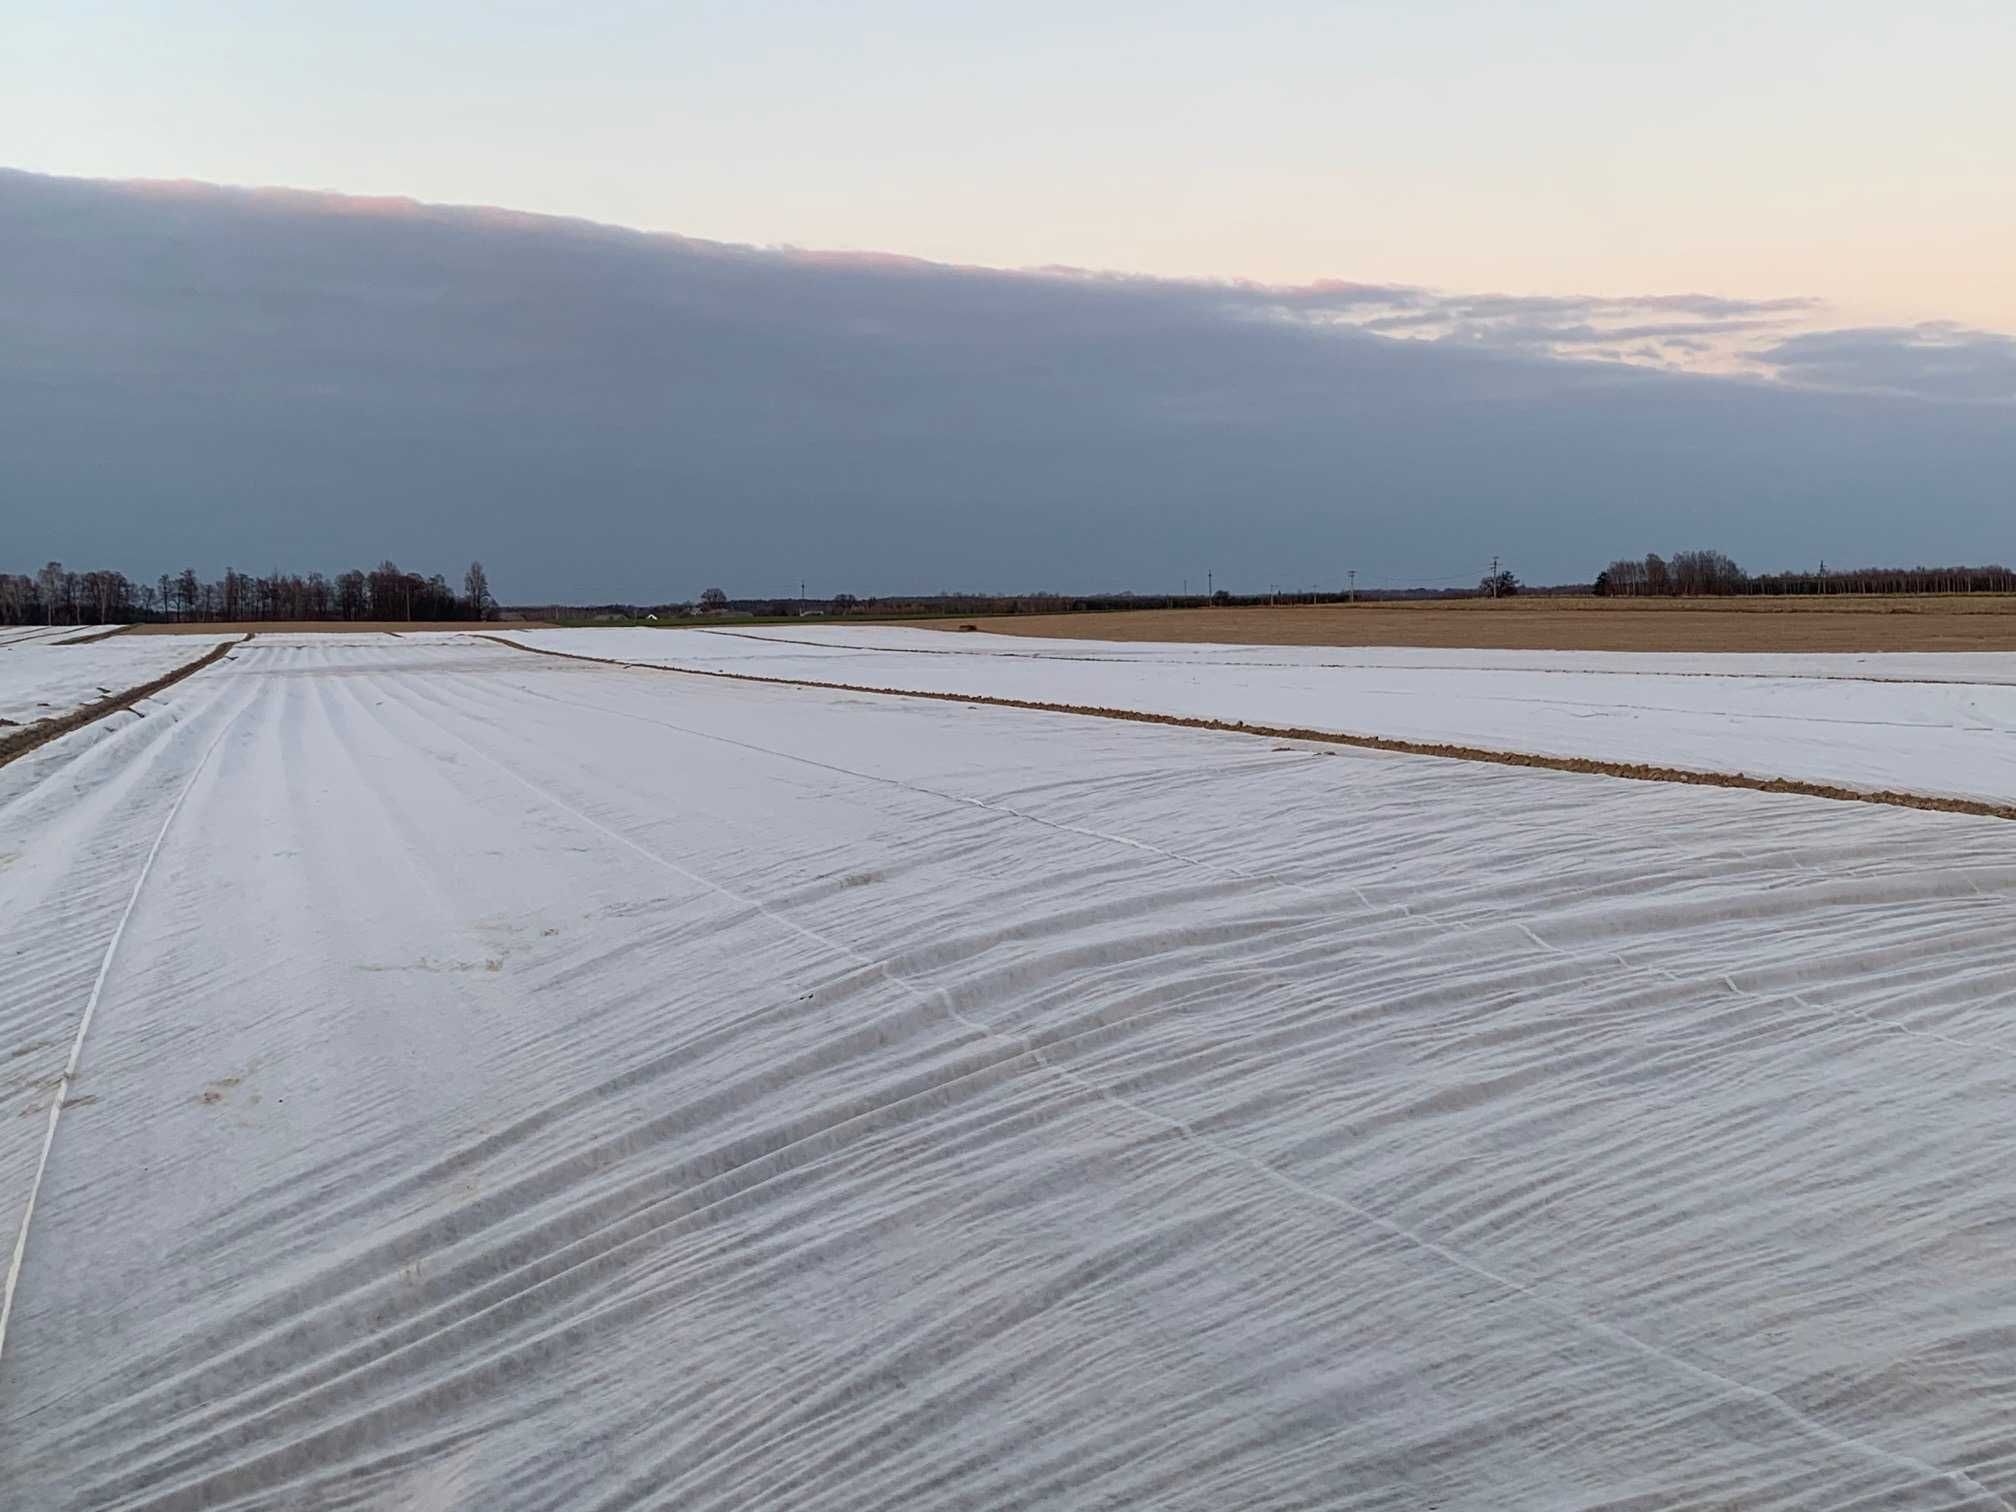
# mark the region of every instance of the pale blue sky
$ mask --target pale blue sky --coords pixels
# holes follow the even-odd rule
[[[264,3],[0,0],[0,163],[49,173],[288,185],[525,208],[728,240],[869,249],[1000,266],[1051,264],[1293,282],[1326,277],[1527,293],[1807,295],[1830,301],[1838,324],[1944,319],[2016,330],[2016,6],[2007,1],[1577,4],[1027,3],[984,10],[909,0],[812,4]]]

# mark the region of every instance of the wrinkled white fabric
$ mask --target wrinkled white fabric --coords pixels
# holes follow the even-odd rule
[[[1185,1507],[2004,1507],[2016,1493],[2016,1027],[2016,856],[2007,822],[1406,757],[1020,711],[670,677],[533,656],[480,642],[391,637],[349,644],[260,640],[127,715],[0,768],[0,1232],[11,1242],[82,1007],[104,979],[40,1185],[0,1371],[0,1503],[27,1508]]]
[[[956,633],[901,627],[756,627],[719,630],[581,630],[505,632],[526,645],[633,662],[867,686],[1011,698],[1547,755],[2016,803],[2016,653],[1767,656],[1120,644]]]
[[[0,719],[22,726],[61,716],[111,695],[148,683],[207,654],[222,640],[238,640],[236,635],[123,636],[81,645],[61,645],[45,635],[0,645]],[[90,634],[68,626],[61,628],[63,634]]]

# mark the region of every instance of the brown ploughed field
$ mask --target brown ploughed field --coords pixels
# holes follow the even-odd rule
[[[1866,596],[1819,598],[1669,599],[1525,598],[1429,602],[1237,607],[986,617],[931,622],[931,627],[954,632],[964,623],[992,633],[1115,641],[1599,651],[1769,652],[2016,651],[2016,597],[1998,595]]]

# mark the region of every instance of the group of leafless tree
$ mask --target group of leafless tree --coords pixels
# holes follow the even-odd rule
[[[493,618],[498,609],[481,562],[470,563],[459,595],[442,576],[405,572],[389,559],[370,571],[353,569],[333,576],[274,573],[261,577],[228,569],[222,578],[205,582],[193,568],[146,583],[114,571],[73,572],[52,561],[34,575],[0,573],[0,624],[113,624],[143,621],[245,622],[250,621],[443,621]]]
[[[1593,590],[1600,596],[1686,596],[1873,594],[2016,593],[2016,573],[2001,565],[1939,567],[1834,569],[1749,575],[1724,553],[1711,550],[1677,552],[1670,560],[1651,553],[1644,558],[1614,560],[1598,575]]]
[[[1770,595],[2016,593],[2016,571],[1998,564],[1979,566],[1825,569],[1816,572],[1767,574],[1751,578],[1745,592]]]
[[[1670,561],[1653,552],[1641,559],[1618,559],[1598,574],[1594,587],[1598,596],[1692,596],[1742,593],[1748,577],[1730,557],[1716,550],[1676,552]]]

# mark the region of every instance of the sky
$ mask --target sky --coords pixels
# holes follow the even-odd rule
[[[714,3],[238,0],[0,0],[0,158],[14,167],[81,176],[184,178],[500,205],[737,242],[898,251],[935,260],[1296,282],[1333,278],[1515,293],[1806,295],[1831,302],[1845,325],[1944,320],[2016,330],[2016,90],[2016,9],[2003,0],[1655,0],[1651,3],[1200,3],[1196,0],[949,6],[929,0]]]
[[[0,0],[0,196],[0,434],[16,441],[0,478],[0,551],[162,564],[306,566],[315,552],[438,554],[488,540],[506,597],[687,595],[720,576],[765,593],[819,569],[857,591],[927,587],[1171,588],[1212,559],[1232,582],[1461,576],[1503,550],[1535,581],[1588,575],[1602,552],[1720,545],[1756,565],[2008,556],[2016,332],[2016,8],[2003,3],[1201,5],[736,4],[116,4]],[[555,547],[539,504],[560,494],[592,537]],[[226,193],[197,185],[282,186],[314,194]]]

